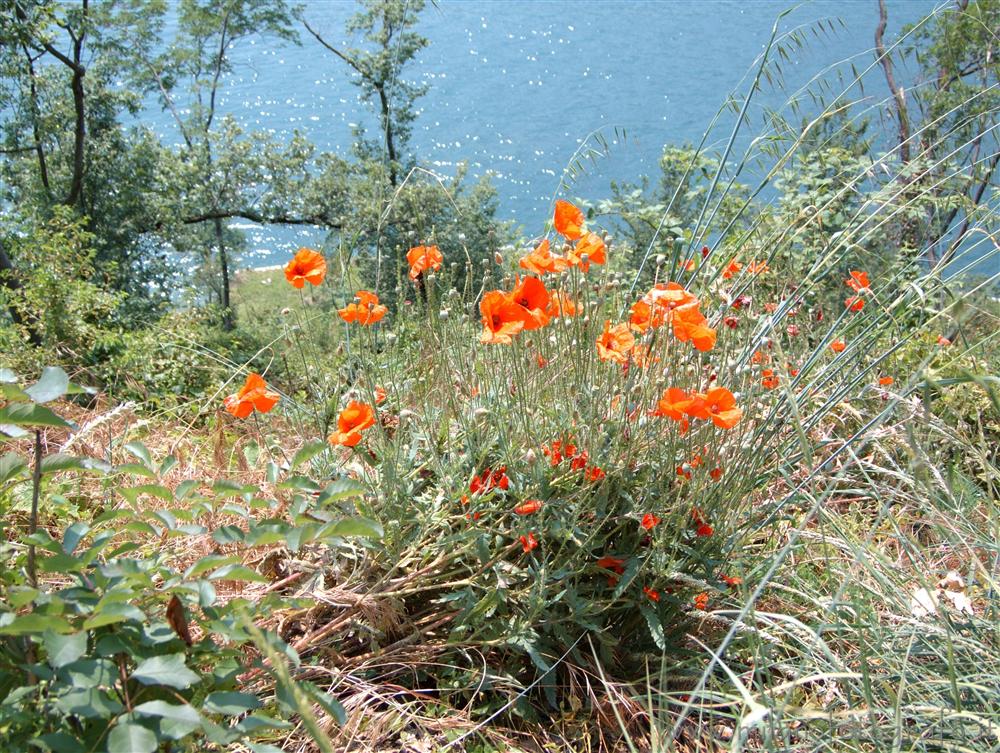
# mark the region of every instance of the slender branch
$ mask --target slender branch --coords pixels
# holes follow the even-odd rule
[[[238,210],[210,210],[199,214],[186,216],[181,219],[181,223],[188,225],[218,219],[222,220],[240,218],[263,224],[312,225],[317,225],[332,229],[341,229],[342,224],[338,222],[333,222],[323,215],[307,216],[301,216],[281,214],[263,214],[251,209],[240,209]]]
[[[313,29],[303,17],[302,22],[309,33],[324,47],[339,57],[361,75],[366,76],[365,72],[355,60],[334,47],[326,41],[323,38],[318,32]]]
[[[887,23],[887,12],[885,0],[879,0],[879,22],[875,34],[875,46],[878,59],[884,71],[888,87],[895,100],[899,134],[900,154],[901,161],[905,166],[910,160],[909,125],[904,91],[897,84],[894,77],[892,60],[886,51],[883,39]]]

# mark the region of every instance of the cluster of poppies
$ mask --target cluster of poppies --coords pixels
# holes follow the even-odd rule
[[[723,387],[716,387],[704,393],[695,391],[690,393],[676,387],[670,387],[662,394],[652,415],[669,418],[679,423],[682,432],[686,432],[689,427],[689,419],[711,420],[716,427],[727,430],[735,427],[742,417],[742,409],[736,405],[736,399],[732,392]]]
[[[480,303],[483,327],[479,341],[489,344],[510,344],[519,332],[538,329],[548,324],[553,318],[575,316],[579,311],[577,303],[564,294],[548,290],[541,279],[542,275],[558,275],[576,266],[586,273],[592,264],[604,264],[606,260],[606,245],[600,236],[585,229],[585,219],[581,210],[569,202],[557,200],[552,225],[565,240],[563,254],[552,253],[549,240],[545,239],[532,251],[519,260],[520,268],[539,276],[517,277],[512,291],[494,290],[485,293]]]

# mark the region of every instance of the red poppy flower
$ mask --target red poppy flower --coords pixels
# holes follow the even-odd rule
[[[353,302],[338,311],[338,315],[346,322],[354,322],[366,326],[376,323],[384,317],[388,310],[386,306],[380,304],[378,296],[368,291],[360,290],[356,292],[357,303]]]
[[[845,307],[853,312],[859,312],[865,307],[865,300],[859,296],[851,296],[845,299]]]
[[[609,319],[605,324],[603,333],[596,342],[599,358],[603,361],[613,361],[620,364],[627,364],[629,353],[635,345],[635,338],[629,330],[628,325],[623,323],[615,325],[612,329]]]
[[[741,420],[742,410],[736,406],[735,398],[729,389],[718,387],[710,390],[703,395],[696,393],[692,396],[692,405],[686,409],[687,414],[704,420],[711,419],[716,426],[723,429],[731,429]]]
[[[530,532],[526,535],[519,536],[519,537],[524,553],[528,553],[537,547],[539,543],[535,537],[533,532]]]
[[[854,291],[859,293],[867,291],[870,287],[870,284],[867,272],[851,270],[849,278],[844,283]]]
[[[485,468],[483,472],[478,476],[474,476],[470,483],[470,492],[474,494],[484,494],[495,489],[500,489],[506,491],[509,487],[509,478],[506,474],[506,466],[500,466],[495,469]]]
[[[544,368],[548,365],[548,360],[540,354],[536,354],[536,363],[539,369]]]
[[[720,467],[715,467],[708,473],[713,481],[719,481],[723,474],[723,469]]]
[[[540,279],[530,276],[518,281],[510,295],[510,300],[524,309],[522,317],[524,330],[534,330],[546,325],[550,320],[550,316],[547,312],[550,302],[550,294]]]
[[[575,266],[579,265],[584,272],[588,272],[590,263],[601,264],[606,264],[606,247],[603,240],[596,234],[592,232],[588,232],[578,241],[576,245],[567,252],[567,259],[571,265]]]
[[[647,586],[643,586],[643,593],[651,600],[655,602],[659,602],[660,598],[659,592]]]
[[[693,603],[696,609],[704,611],[707,608],[709,599],[708,594],[703,592],[696,595],[693,599]]]
[[[743,583],[742,577],[735,576],[721,575],[720,579],[732,588]]]
[[[596,482],[606,477],[606,473],[598,466],[591,466],[586,470],[585,477],[588,482]]]
[[[643,515],[641,522],[641,527],[647,530],[652,530],[657,524],[661,522],[661,518],[652,513],[647,513]]]
[[[225,409],[234,416],[241,419],[245,419],[255,410],[264,413],[269,412],[277,403],[280,399],[280,394],[269,389],[263,378],[258,373],[250,373],[247,377],[243,386],[237,393],[228,396],[223,400]]]
[[[285,278],[295,287],[301,289],[307,281],[314,286],[321,284],[326,274],[327,266],[323,257],[314,250],[306,248],[300,248],[294,257],[284,268]]]
[[[409,249],[407,256],[407,261],[410,265],[409,276],[411,280],[416,280],[421,274],[429,269],[438,270],[441,268],[443,261],[443,256],[435,244],[430,246],[419,246]]]
[[[846,342],[842,339],[838,339],[831,342],[829,346],[835,353],[840,353],[846,349]]]
[[[730,279],[742,270],[742,264],[732,259],[722,273],[722,277],[725,279]]]
[[[946,347],[951,345],[952,341],[948,338],[942,335],[939,335],[936,342],[939,346]]]
[[[527,500],[513,508],[513,513],[520,515],[528,515],[536,513],[542,508],[543,504],[540,500]]]
[[[552,318],[563,317],[575,317],[579,312],[580,308],[575,301],[565,294],[560,292],[558,293],[552,293],[550,297],[550,303],[547,312]]]
[[[338,431],[330,435],[328,440],[331,444],[352,447],[357,445],[362,439],[362,431],[374,425],[375,421],[374,411],[370,405],[351,400],[339,415],[337,423]]]
[[[707,325],[707,319],[703,316],[696,305],[678,308],[673,313],[672,319],[674,336],[681,342],[691,342],[698,351],[705,352],[712,350],[716,343],[716,331]]]
[[[878,384],[882,386],[891,386],[894,382],[894,378],[890,376],[884,376],[879,378]]]
[[[624,564],[626,560],[612,556],[606,555],[597,560],[597,566],[601,568],[611,570],[621,576],[624,572]]]
[[[691,403],[691,398],[689,394],[683,390],[675,387],[670,387],[663,394],[657,404],[657,408],[653,411],[653,415],[668,417],[676,421],[682,421],[687,408]]]
[[[762,376],[761,383],[763,387],[769,390],[776,388],[779,384],[779,380],[778,378],[771,369],[764,369],[762,372]]]
[[[571,203],[560,199],[555,202],[554,219],[554,226],[557,232],[572,241],[580,239],[583,234],[583,227],[585,220],[583,212]]]
[[[520,259],[519,263],[520,267],[536,274],[551,273],[558,273],[564,271],[570,266],[570,262],[564,257],[551,253],[549,240],[545,239],[533,251]]]
[[[480,337],[480,342],[491,344],[511,344],[513,337],[525,328],[525,320],[531,318],[522,306],[514,302],[508,294],[502,291],[490,291],[485,293],[480,303],[480,309],[484,327]]]

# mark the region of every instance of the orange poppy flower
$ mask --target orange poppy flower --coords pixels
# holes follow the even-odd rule
[[[628,362],[629,353],[635,345],[635,338],[629,330],[629,326],[623,323],[617,324],[612,328],[608,319],[606,321],[603,333],[596,341],[598,355],[602,361],[613,361],[620,364],[624,364]]]
[[[884,376],[879,378],[878,384],[882,386],[891,386],[894,382],[894,378],[890,376]]]
[[[525,310],[522,318],[524,322],[523,330],[534,330],[546,325],[551,320],[547,310],[551,301],[550,294],[540,279],[535,277],[526,277],[522,280],[518,279],[509,299]]]
[[[551,294],[549,306],[547,312],[552,318],[565,317],[571,317],[575,316],[579,313],[580,309],[576,302],[564,293],[559,292]]]
[[[693,599],[693,603],[696,609],[704,611],[707,608],[709,599],[708,594],[703,592],[696,595]]]
[[[692,305],[697,306],[698,300],[695,296],[678,283],[670,281],[666,283],[658,283],[642,298],[648,302],[662,307],[670,311],[683,307]]]
[[[360,290],[356,292],[357,303],[353,302],[338,311],[338,315],[346,322],[355,322],[361,325],[366,326],[376,323],[384,317],[388,310],[386,306],[380,304],[378,296],[368,291]]]
[[[865,300],[860,296],[851,296],[845,299],[845,307],[854,312],[859,312],[865,307]]]
[[[763,387],[769,390],[774,389],[778,386],[779,382],[778,378],[771,369],[764,369],[762,372],[762,376],[761,383]]]
[[[743,583],[742,577],[735,576],[721,575],[720,579],[732,588]]]
[[[539,369],[544,368],[548,365],[548,360],[540,354],[536,354],[536,363]]]
[[[227,396],[224,400],[224,408],[234,416],[241,419],[245,419],[255,410],[264,413],[269,412],[277,403],[280,399],[280,395],[269,389],[263,378],[258,373],[250,373],[247,377],[243,386],[237,393]]]
[[[747,265],[747,270],[750,274],[754,275],[766,273],[769,269],[767,262],[763,260],[760,261],[754,260]]]
[[[539,543],[535,537],[533,532],[529,532],[526,536],[522,535],[519,537],[524,553],[528,553],[537,547]]]
[[[735,398],[729,389],[718,387],[710,390],[703,395],[696,393],[692,396],[693,400],[692,405],[686,409],[687,414],[704,420],[711,419],[716,426],[723,429],[731,429],[739,422],[742,416],[742,410],[736,406]]]
[[[939,346],[946,347],[951,345],[952,343],[950,339],[942,335],[939,335],[936,341]]]
[[[570,266],[570,262],[565,257],[551,253],[549,240],[545,239],[533,251],[520,259],[519,263],[520,267],[536,274],[551,273],[558,273],[564,271]]]
[[[846,342],[842,339],[838,339],[831,342],[829,346],[835,353],[840,353],[846,349]]]
[[[304,247],[299,249],[295,256],[284,268],[285,277],[294,287],[299,289],[303,288],[306,281],[315,286],[321,284],[326,274],[327,266],[324,258],[316,251]]]
[[[514,507],[513,512],[519,515],[528,515],[536,513],[542,508],[543,504],[540,500],[526,500],[526,501]]]
[[[713,481],[719,481],[723,474],[723,469],[720,467],[715,467],[708,473]]]
[[[742,264],[733,259],[729,263],[722,273],[722,277],[725,279],[730,279],[742,270]]]
[[[511,300],[510,296],[502,291],[490,291],[485,294],[480,303],[480,308],[484,328],[480,337],[480,342],[491,344],[511,344],[513,337],[525,328],[525,319],[531,319],[526,314],[523,307]]]
[[[374,425],[375,421],[374,411],[370,405],[352,400],[339,415],[337,422],[338,431],[330,435],[328,440],[331,444],[352,447],[357,445],[362,439],[362,431]]]
[[[419,246],[409,249],[407,256],[407,261],[410,265],[409,276],[411,280],[416,280],[421,274],[429,269],[438,270],[442,267],[443,257],[440,251],[436,245],[430,246]]]
[[[870,284],[868,276],[866,272],[853,270],[850,273],[850,278],[845,280],[845,284],[854,291],[859,293],[867,291],[870,287]]]
[[[626,560],[612,556],[606,555],[597,560],[597,566],[601,568],[610,570],[620,575],[624,573],[624,564]]]
[[[606,264],[606,247],[604,241],[596,234],[592,232],[587,232],[574,247],[567,252],[567,261],[574,266],[579,265],[584,272],[588,272],[590,263],[601,264]]]
[[[606,477],[606,473],[598,466],[591,466],[586,470],[585,477],[588,482],[596,482]]]
[[[387,394],[385,390],[382,386],[377,386],[373,389],[376,404],[380,404],[386,400]]]
[[[647,586],[643,586],[643,592],[651,601],[657,602],[660,600],[660,596],[659,592]]]
[[[554,219],[554,226],[557,232],[572,241],[582,238],[585,219],[582,211],[571,203],[560,199],[555,202]]]
[[[645,513],[641,521],[641,527],[647,530],[653,529],[657,524],[661,522],[661,518],[652,513]]]
[[[684,415],[687,408],[691,403],[691,397],[684,390],[674,387],[670,387],[663,394],[659,400],[656,408],[652,415],[668,417],[676,421],[680,421],[684,420]]]
[[[681,342],[691,342],[698,351],[705,352],[712,350],[715,346],[717,337],[715,329],[707,326],[707,320],[699,311],[697,305],[689,305],[676,309],[673,313],[672,319],[674,336]]]

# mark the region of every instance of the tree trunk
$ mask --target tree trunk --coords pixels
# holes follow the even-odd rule
[[[221,282],[221,298],[220,302],[223,310],[223,328],[231,331],[235,326],[235,318],[231,307],[230,292],[230,280],[228,260],[225,244],[222,220],[217,217],[214,221],[215,234],[220,266]]]

